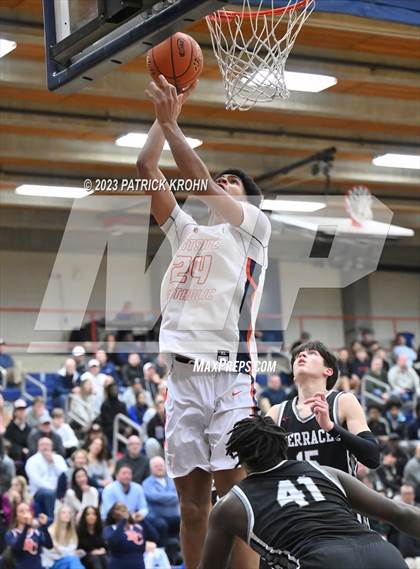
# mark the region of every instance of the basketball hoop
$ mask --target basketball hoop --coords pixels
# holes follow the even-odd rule
[[[248,110],[257,103],[269,102],[275,99],[286,99],[289,95],[285,80],[285,64],[299,32],[302,26],[314,9],[315,0],[285,0],[286,5],[280,8],[275,8],[275,1],[271,0],[271,9],[263,8],[264,0],[257,0],[257,9],[251,9],[250,0],[243,0],[242,10],[236,11],[222,9],[206,17],[214,51],[222,76],[225,88],[227,109]]]
[[[372,204],[372,195],[368,188],[363,186],[355,186],[347,192],[345,199],[346,208],[349,214],[354,227],[361,227],[366,221],[370,221],[373,219]]]

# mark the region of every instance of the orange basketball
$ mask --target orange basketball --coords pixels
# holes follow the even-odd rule
[[[147,54],[147,67],[154,81],[161,73],[173,85],[177,88],[178,93],[180,93],[189,87],[201,74],[203,67],[203,56],[202,51],[198,43],[190,36],[183,33],[179,32],[152,48]]]

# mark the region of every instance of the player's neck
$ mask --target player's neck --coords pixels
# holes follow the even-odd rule
[[[297,385],[299,402],[301,403],[318,392],[327,392],[325,384],[325,378],[322,377],[318,379],[311,378],[303,381]]]

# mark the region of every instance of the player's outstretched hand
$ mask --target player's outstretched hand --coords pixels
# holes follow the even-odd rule
[[[310,405],[311,409],[314,414],[317,421],[321,428],[328,432],[333,429],[334,425],[330,418],[329,412],[329,408],[325,393],[321,392],[317,392],[311,397],[305,400],[304,404]]]
[[[180,94],[177,93],[176,87],[170,84],[163,75],[160,75],[156,81],[151,81],[148,88],[145,90],[145,94],[151,99],[154,104],[156,117],[160,124],[172,122],[177,120],[182,108],[183,103],[184,103],[196,86],[198,82],[193,83],[187,90]]]

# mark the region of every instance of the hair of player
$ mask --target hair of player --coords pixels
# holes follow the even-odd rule
[[[246,465],[248,470],[255,471],[262,471],[270,468],[287,458],[287,432],[281,427],[277,426],[273,420],[269,416],[263,417],[258,415],[244,419],[236,423],[230,433],[230,437],[226,446],[226,454],[234,459],[238,459],[238,465]]]
[[[263,199],[263,195],[261,190],[252,177],[245,173],[243,170],[239,169],[231,168],[233,169],[226,169],[218,174],[214,179],[216,179],[224,175],[230,174],[235,176],[239,178],[242,182],[247,196],[256,196],[256,198],[249,200],[252,203],[260,207]]]
[[[295,360],[298,355],[303,352],[313,350],[318,352],[321,356],[323,358],[324,364],[327,368],[331,368],[333,370],[333,374],[327,378],[326,385],[327,390],[332,390],[339,376],[339,370],[338,363],[337,359],[333,353],[329,351],[327,347],[321,342],[317,341],[311,341],[300,345],[296,347],[292,354],[291,363],[292,369]]]

